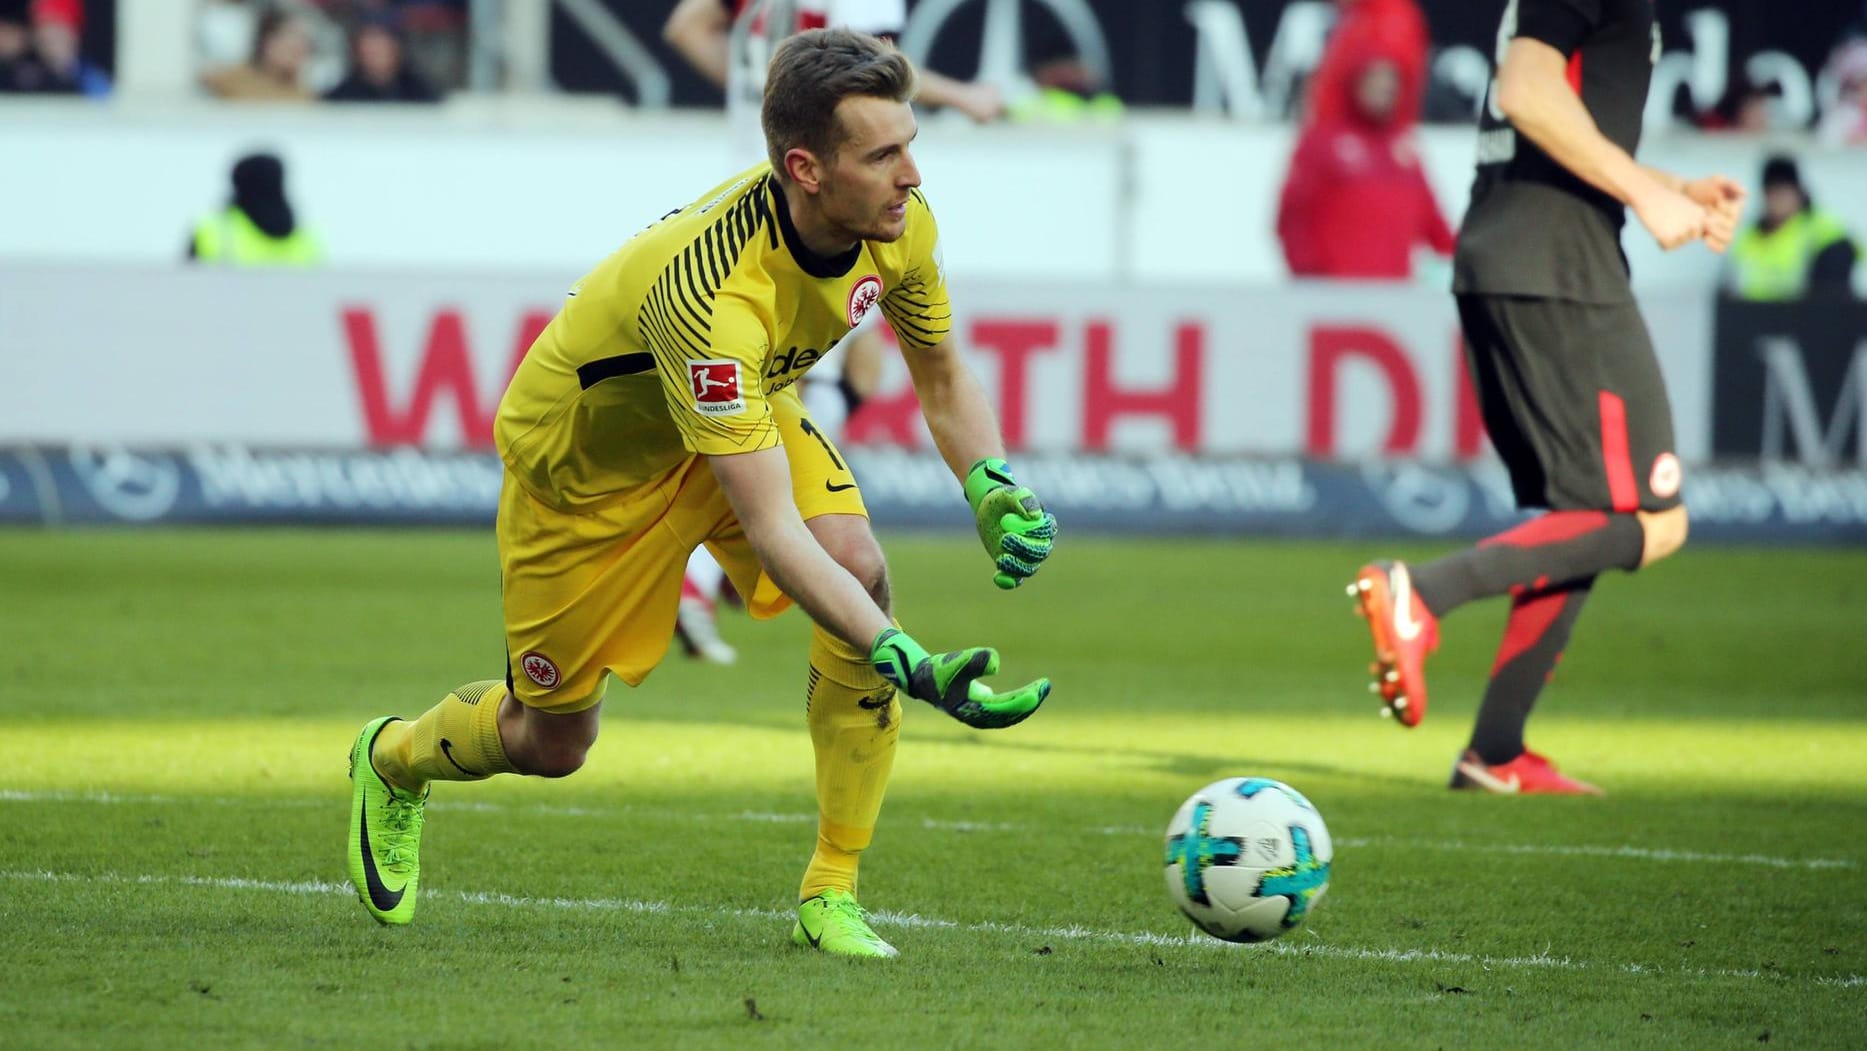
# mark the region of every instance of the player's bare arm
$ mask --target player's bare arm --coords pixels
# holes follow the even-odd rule
[[[780,446],[754,452],[708,457],[709,465],[733,508],[758,559],[773,581],[818,623],[859,650],[866,651],[881,632],[890,627],[890,621],[860,583],[825,551],[806,526],[793,500],[790,474],[784,449]]]
[[[1057,530],[1056,521],[1030,489],[1020,484],[1004,459],[1002,438],[984,391],[951,340],[943,340],[925,349],[905,351],[911,378],[937,448],[962,487],[974,514],[982,542],[995,564],[994,584],[1004,590],[1014,589],[1035,573],[1050,554]]]
[[[964,479],[972,465],[986,458],[1004,458],[1004,449],[996,419],[983,389],[951,339],[924,349],[903,351],[913,385],[938,450],[957,478]]]
[[[1710,209],[1682,191],[1685,184],[1639,164],[1630,154],[1605,137],[1566,80],[1567,59],[1558,49],[1536,39],[1517,37],[1510,42],[1498,74],[1497,105],[1513,126],[1573,174],[1627,205],[1662,248],[1670,250],[1699,239],[1709,239]]]
[[[730,61],[729,43],[731,28],[730,14],[720,0],[680,0],[663,25],[663,39],[678,52],[699,72],[716,86],[725,89]]]
[[[1006,109],[1004,95],[997,86],[985,81],[966,82],[924,69],[920,69],[915,103],[956,109],[976,122],[985,123],[1001,117]]]

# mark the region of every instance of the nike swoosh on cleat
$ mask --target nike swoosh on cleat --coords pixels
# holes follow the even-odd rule
[[[486,776],[482,773],[470,770],[458,763],[451,751],[452,745],[449,739],[441,738],[439,744],[445,758],[460,771],[470,777],[479,778]]]
[[[825,486],[826,490],[833,493],[840,492],[856,488],[854,483],[839,485],[826,481]]]
[[[374,860],[369,838],[367,814],[359,817],[361,852],[367,894],[372,906],[383,913],[392,912],[403,900],[406,890],[406,883],[402,888],[391,890],[382,882]]]
[[[1390,573],[1390,582],[1393,598],[1394,618],[1398,635],[1404,640],[1410,642],[1420,634],[1423,625],[1413,617],[1410,575],[1406,570],[1402,569],[1395,573]]]
[[[807,941],[812,948],[821,948],[822,932],[812,935],[807,926],[800,922],[799,926],[803,931]]]
[[[1506,778],[1501,778],[1491,775],[1487,769],[1479,765],[1460,763],[1460,770],[1467,777],[1492,792],[1506,794],[1517,794],[1520,790],[1521,782],[1517,773],[1513,772]]]

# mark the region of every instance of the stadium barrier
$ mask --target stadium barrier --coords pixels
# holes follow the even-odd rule
[[[174,264],[196,219],[224,207],[232,161],[259,146],[277,151],[289,166],[288,185],[298,215],[324,236],[332,266],[446,270],[540,269],[566,284],[638,230],[760,158],[738,147],[722,115],[598,113],[547,104],[511,108],[114,106],[15,98],[0,108],[0,137],[10,156],[33,159],[10,167],[0,203],[0,259],[122,265]],[[975,127],[963,119],[928,118],[915,150],[939,221],[951,273],[975,280],[1259,284],[1283,281],[1288,273],[1273,230],[1295,131],[1287,124],[1215,121],[1164,113],[1134,114],[1115,124]],[[1654,133],[1642,143],[1641,160],[1685,175],[1724,173],[1752,185],[1768,152],[1792,151],[1817,199],[1857,232],[1867,230],[1867,195],[1846,190],[1867,184],[1867,150],[1820,146],[1811,139]],[[1474,128],[1424,127],[1415,144],[1439,202],[1456,226],[1473,182]],[[1624,242],[1639,288],[1709,287],[1717,281],[1719,258],[1701,249],[1665,253],[1647,236],[1631,233]],[[136,194],[122,192],[124,172],[136,173]]]
[[[532,275],[273,274],[122,268],[0,266],[0,521],[23,523],[236,522],[485,523],[498,492],[491,423],[501,389],[553,312],[559,280]],[[1487,533],[1513,518],[1509,490],[1487,445],[1462,364],[1453,304],[1445,293],[1409,286],[1316,284],[1253,288],[957,282],[954,336],[972,357],[1022,471],[1078,528],[1326,536],[1389,533],[1452,537]],[[1697,538],[1859,543],[1867,540],[1867,307],[1857,303],[1770,305],[1720,303],[1704,292],[1642,297],[1670,390]],[[848,423],[843,441],[879,522],[965,524],[897,360],[879,392]]]
[[[133,449],[115,445],[37,446],[0,449],[0,524],[16,526],[250,524],[488,526],[493,522],[502,468],[491,453],[430,451],[413,448],[349,451],[271,449],[206,442],[179,449]],[[1043,495],[1071,532],[1334,538],[1370,537],[1469,538],[1497,532],[1518,519],[1505,475],[1495,463],[1437,467],[1409,462],[1338,463],[1298,458],[1218,458],[1037,455],[1019,459],[1019,475]],[[1867,471],[1766,465],[1700,467],[1688,473],[1685,492],[1695,540],[1854,545],[1867,543]],[[847,451],[872,516],[880,527],[966,531],[972,522],[956,483],[937,454],[922,450],[867,448]]]

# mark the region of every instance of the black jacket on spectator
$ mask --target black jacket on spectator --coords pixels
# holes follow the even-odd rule
[[[30,51],[17,56],[0,58],[0,94],[75,94],[79,92],[79,84],[60,74]]]
[[[242,157],[232,169],[233,194],[230,204],[244,212],[253,223],[269,237],[282,238],[290,236],[297,227],[293,210],[284,192],[284,167],[280,158],[270,153],[257,153]]]
[[[428,84],[412,71],[405,69],[400,71],[392,82],[386,85],[372,82],[353,70],[322,97],[327,101],[340,102],[382,102],[429,103],[438,101],[438,95]]]

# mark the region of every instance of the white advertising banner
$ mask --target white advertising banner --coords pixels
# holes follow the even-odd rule
[[[87,442],[155,444],[225,441],[278,446],[485,448],[499,395],[535,334],[547,323],[575,273],[485,276],[0,267],[0,444]],[[1048,452],[1302,455],[1340,460],[1384,456],[1447,460],[1483,457],[1487,448],[1464,375],[1452,297],[1411,286],[1305,285],[1254,289],[958,282],[954,287],[955,333],[975,362],[1012,448]],[[1698,461],[1710,452],[1712,305],[1707,294],[1646,297],[1642,304],[1670,386],[1681,456]],[[903,370],[896,366],[880,392],[849,425],[851,444],[926,445]]]
[[[645,225],[750,164],[719,113],[646,114],[552,102],[542,106],[342,107],[136,106],[14,97],[1,107],[0,264],[161,265],[180,259],[195,221],[225,207],[233,161],[259,147],[282,157],[296,213],[325,243],[331,265],[445,272],[576,269],[588,266]],[[928,115],[914,153],[940,224],[949,273],[974,280],[1269,284],[1289,277],[1275,230],[1277,205],[1294,143],[1291,125],[1132,112],[1114,123],[977,125],[955,114]],[[1651,134],[1642,144],[1641,161],[1686,175],[1725,173],[1752,186],[1767,151],[1793,151],[1817,200],[1857,233],[1867,228],[1867,179],[1867,151],[1753,136]],[[1438,125],[1419,130],[1419,153],[1445,215],[1456,227],[1473,182],[1474,128]],[[1623,238],[1637,289],[1712,288],[1719,280],[1720,257],[1700,248],[1665,253],[1634,224]]]

